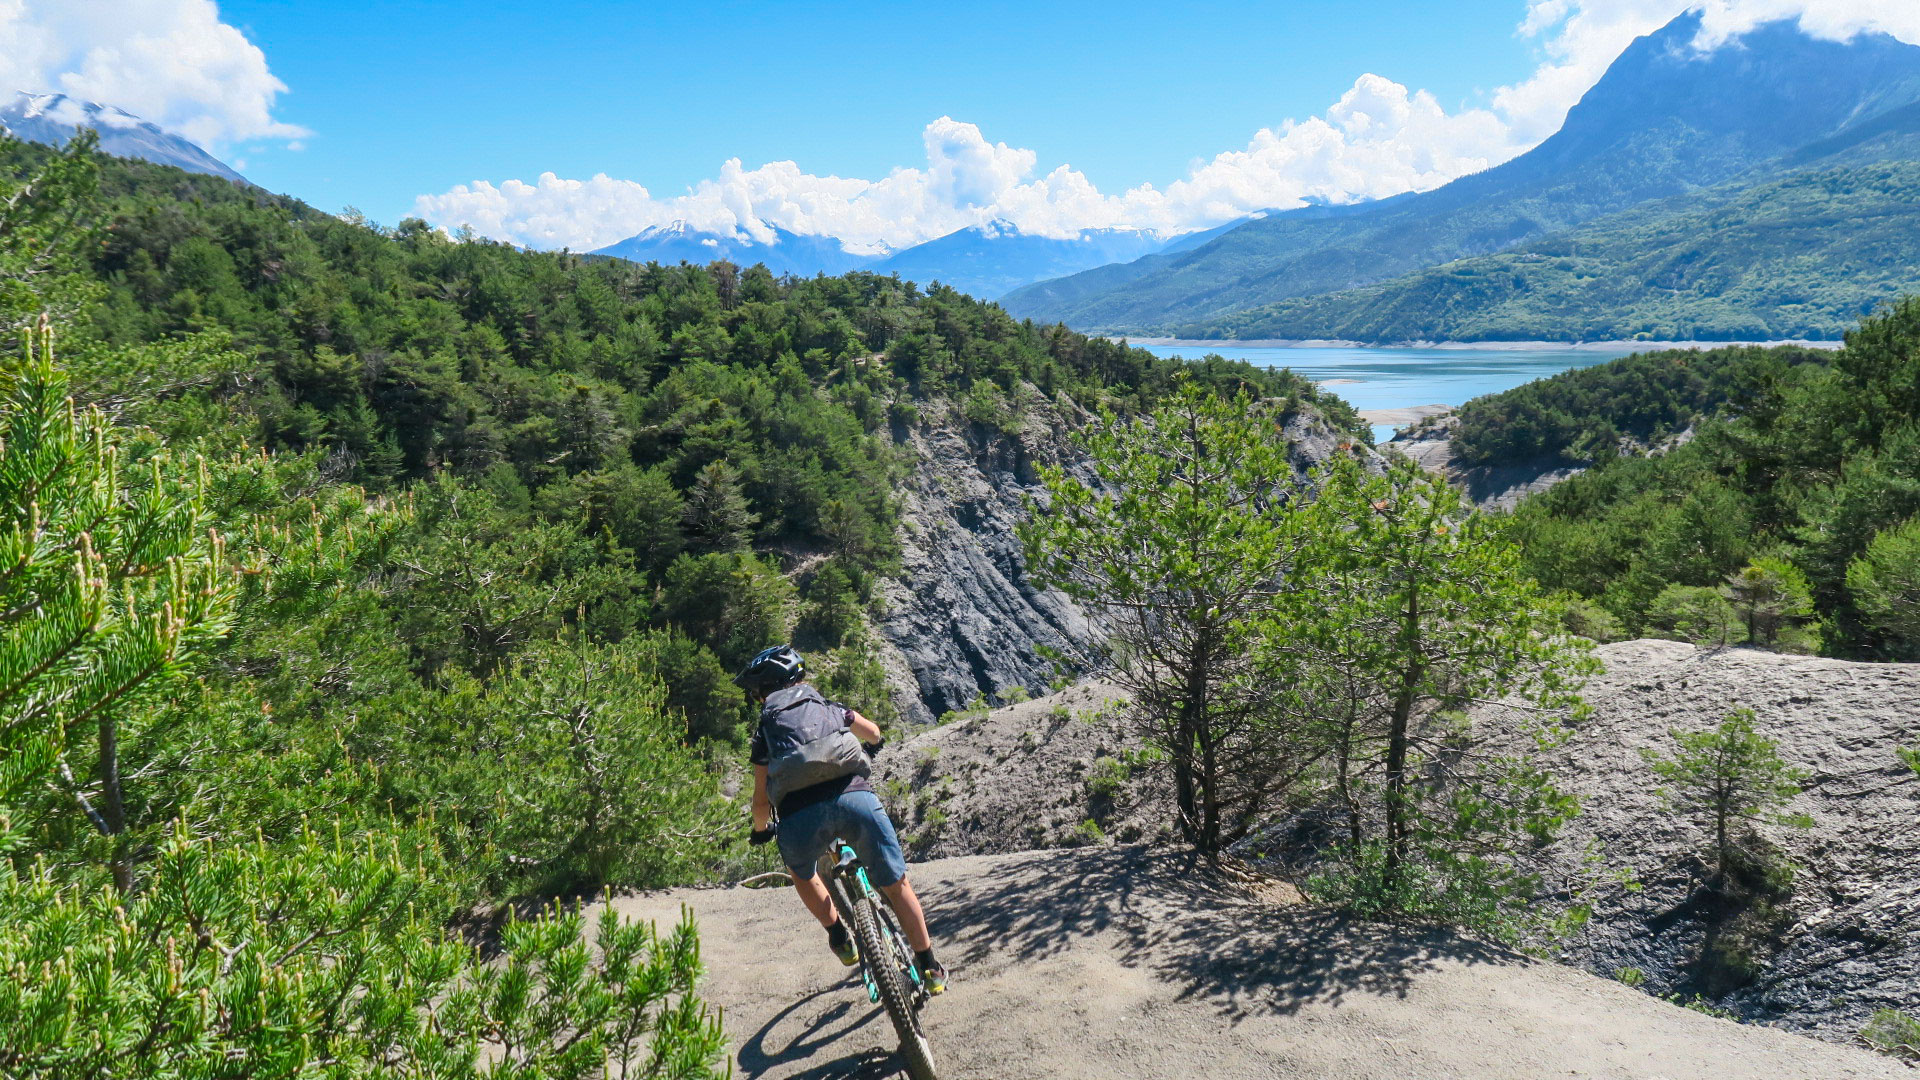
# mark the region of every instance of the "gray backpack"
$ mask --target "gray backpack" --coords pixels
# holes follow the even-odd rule
[[[776,691],[764,701],[759,727],[767,749],[769,795],[775,806],[787,795],[813,785],[851,775],[870,776],[871,763],[862,745],[847,726],[846,709],[826,702],[812,686],[801,684]]]

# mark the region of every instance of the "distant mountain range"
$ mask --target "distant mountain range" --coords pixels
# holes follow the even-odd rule
[[[55,93],[32,93],[21,91],[0,112],[0,126],[16,138],[51,145],[64,145],[80,128],[92,128],[99,133],[101,151],[121,157],[135,158],[244,183],[244,177],[191,141],[171,133],[120,108],[77,99]]]
[[[897,251],[866,255],[847,252],[834,237],[800,235],[768,225],[770,241],[698,231],[681,222],[655,227],[592,253],[645,262],[704,264],[722,258],[744,266],[762,262],[775,273],[808,276],[820,273],[834,275],[857,269],[897,275],[927,288],[937,281],[978,298],[993,299],[1026,284],[1204,241],[1220,230],[1177,236],[1139,230],[1113,229],[1085,230],[1073,237],[1057,238],[1024,233],[1009,222],[994,220]],[[1242,225],[1244,219],[1220,228]]]
[[[701,265],[723,259],[746,267],[761,262],[775,273],[810,277],[820,273],[836,275],[866,266],[878,257],[849,253],[833,237],[801,235],[769,226],[772,239],[764,242],[747,237],[726,236],[694,229],[682,220],[649,228],[631,237],[593,252],[643,263],[654,262],[670,265],[686,262]]]
[[[867,267],[875,272],[893,274],[924,285],[936,281],[978,298],[992,299],[1031,282],[1078,272],[1096,266],[1135,259],[1166,247],[1170,238],[1154,232],[1119,229],[1086,230],[1071,238],[1056,238],[1024,234],[1008,222],[995,221],[961,230],[900,251]]]
[[[1351,207],[1294,209],[1241,225],[1204,243],[1021,288],[1001,300],[1013,314],[1095,331],[1210,337],[1346,338],[1382,342],[1427,337],[1562,338],[1686,327],[1726,334],[1840,327],[1905,288],[1920,287],[1920,216],[1902,204],[1905,172],[1842,173],[1888,161],[1919,160],[1920,49],[1885,35],[1862,35],[1846,43],[1812,39],[1792,23],[1767,24],[1708,54],[1692,49],[1700,17],[1690,13],[1632,44],[1570,112],[1560,133],[1506,164],[1429,191]],[[1781,220],[1768,198],[1792,198],[1804,213],[1792,223]],[[1817,172],[1827,179],[1763,192],[1762,187]],[[1793,309],[1799,294],[1820,296],[1814,311]],[[1828,192],[1839,201],[1811,207],[1812,192]],[[1773,243],[1790,224],[1798,246]],[[1849,255],[1848,236],[1873,247]],[[1826,255],[1794,265],[1813,248]]]

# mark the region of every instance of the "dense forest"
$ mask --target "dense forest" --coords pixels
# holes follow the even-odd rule
[[[767,641],[797,639],[827,687],[885,720],[889,711],[868,625],[874,586],[897,558],[896,432],[934,413],[1011,429],[1037,395],[1130,413],[1182,381],[1319,404],[1362,431],[1350,410],[1297,377],[1214,360],[1191,365],[1010,317],[993,305],[871,274],[802,280],[729,264],[661,266],[520,250],[405,222],[390,231],[221,180],[93,154],[85,138],[61,152],[0,139],[0,485],[9,517],[0,536],[0,895],[0,1072],[10,1076],[475,1075],[480,1043],[507,1047],[520,1076],[700,1076],[719,1067],[719,1029],[691,991],[699,959],[693,930],[599,925],[590,955],[575,916],[494,920],[594,888],[714,880],[769,858],[745,854],[739,733],[745,714],[729,670]]]
[[[1812,348],[1735,346],[1708,350],[1669,350],[1628,356],[1608,363],[1568,371],[1509,390],[1470,400],[1458,409],[1450,443],[1456,459],[1468,465],[1539,460],[1582,465],[1629,450],[1656,446],[1688,429],[1697,419],[1732,403],[1740,408],[1796,364],[1826,364],[1829,352]]]
[[[1829,360],[1797,350],[1738,349],[1644,355],[1483,399],[1469,408],[1462,442],[1476,461],[1511,451],[1590,461],[1593,468],[1521,503],[1514,515],[1525,558],[1541,583],[1588,598],[1602,636],[1651,634],[1717,644],[1741,642],[1855,658],[1912,659],[1920,655],[1920,368],[1920,298],[1910,298],[1861,323]],[[1693,438],[1656,453],[1617,452],[1616,434],[1653,438],[1691,422]]]
[[[1329,338],[1372,342],[1506,340],[1594,341],[1599,340],[1709,341],[1835,339],[1878,304],[1920,287],[1920,236],[1910,210],[1920,193],[1920,162],[1896,161],[1801,172],[1761,185],[1733,184],[1635,208],[1507,250],[1448,262],[1365,287],[1292,298],[1172,330],[1179,336],[1205,338]]]

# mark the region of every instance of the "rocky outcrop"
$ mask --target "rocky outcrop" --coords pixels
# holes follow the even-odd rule
[[[1459,418],[1450,411],[1428,412],[1414,425],[1398,432],[1385,446],[1404,454],[1428,470],[1446,476],[1482,510],[1512,510],[1521,500],[1587,471],[1587,464],[1571,464],[1556,456],[1529,459],[1503,460],[1481,465],[1467,465],[1455,457],[1450,443]],[[1661,455],[1692,440],[1695,430],[1691,425],[1654,443],[1622,436],[1617,450],[1624,456]],[[1425,406],[1408,413],[1436,408]]]
[[[1161,839],[1170,827],[1169,800],[1160,783],[1134,777],[1123,759],[1138,743],[1121,712],[1117,691],[1099,682],[1087,682],[1047,696],[998,709],[974,711],[909,740],[874,761],[874,775],[910,853],[917,859],[1000,853],[1092,844],[1111,838],[1122,842]]]
[[[1029,577],[1015,527],[1025,516],[1027,499],[1044,506],[1048,496],[1039,476],[1040,465],[1060,465],[1081,481],[1098,485],[1090,465],[1070,435],[1092,418],[1065,399],[1048,399],[1026,386],[1017,418],[1001,430],[968,421],[950,402],[921,402],[919,420],[895,428],[894,441],[907,459],[902,491],[901,572],[882,586],[883,613],[877,623],[898,705],[907,721],[923,725],[982,698],[1002,702],[1015,687],[1026,694],[1043,694],[1056,677],[1082,674],[1099,630],[1065,594],[1037,586]],[[1297,479],[1351,442],[1312,412],[1289,416],[1285,429]]]
[[[1639,889],[1612,888],[1598,895],[1594,922],[1565,958],[1604,975],[1637,969],[1651,993],[1689,997],[1703,993],[1744,1019],[1849,1041],[1877,1008],[1920,1012],[1920,780],[1898,760],[1895,749],[1920,743],[1920,665],[1870,664],[1644,640],[1602,646],[1597,653],[1608,669],[1585,690],[1593,712],[1545,762],[1581,799],[1584,809],[1558,844],[1569,860],[1595,840],[1609,866],[1634,870]],[[1670,729],[1697,731],[1716,725],[1732,708],[1752,708],[1758,732],[1779,742],[1781,757],[1813,774],[1789,809],[1811,816],[1813,827],[1762,830],[1796,868],[1790,892],[1743,948],[1753,969],[1740,985],[1711,985],[1701,960],[1709,935],[1726,926],[1730,914],[1706,886],[1702,855],[1711,841],[1700,824],[1675,815],[1663,805],[1641,750],[1671,751]]]
[[[1097,633],[1085,614],[1063,593],[1038,587],[1029,578],[1015,527],[1025,517],[1025,500],[1046,500],[1038,469],[1043,464],[1060,464],[1087,481],[1092,472],[1067,435],[1088,418],[1067,404],[1045,400],[1033,392],[1023,406],[1020,420],[1003,431],[968,421],[946,402],[924,402],[917,423],[897,427],[893,438],[908,460],[901,497],[901,573],[884,583],[880,634],[890,647],[887,660],[905,718],[924,725],[981,697],[1000,701],[1014,688],[1041,693],[1060,672],[1052,653],[1064,657],[1068,672],[1076,671]]]
[[[1483,510],[1509,510],[1526,496],[1546,489],[1585,471],[1585,467],[1568,465],[1557,458],[1468,466],[1456,460],[1449,441],[1459,418],[1450,414],[1439,414],[1424,418],[1425,422],[1398,432],[1386,446],[1403,453],[1427,470],[1446,476]]]

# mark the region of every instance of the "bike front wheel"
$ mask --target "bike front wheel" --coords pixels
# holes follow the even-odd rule
[[[887,938],[877,898],[870,897],[854,904],[854,928],[863,959],[878,988],[882,1002],[900,1040],[899,1050],[912,1080],[937,1080],[931,1046],[922,1028],[911,985]]]

